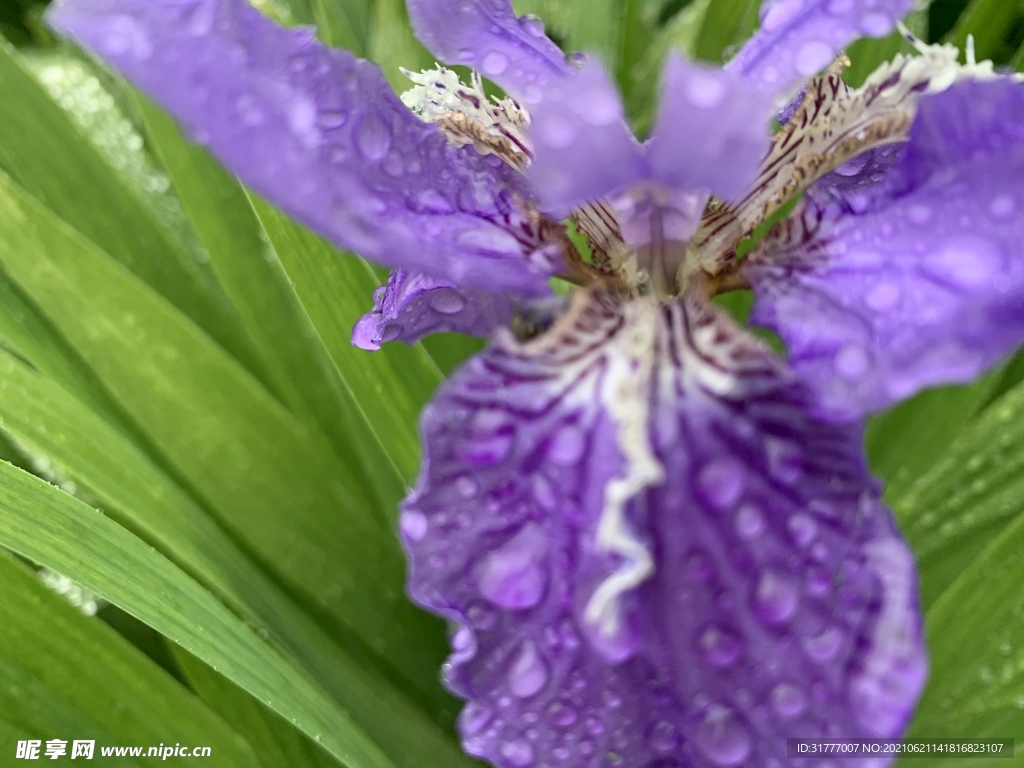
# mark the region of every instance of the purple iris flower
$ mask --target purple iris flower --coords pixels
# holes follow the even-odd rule
[[[640,143],[626,124],[618,94],[598,60],[564,56],[533,17],[516,18],[508,0],[408,0],[418,36],[443,63],[468,65],[510,94],[499,102],[444,68],[411,76],[417,86],[399,101],[375,65],[318,44],[310,32],[281,29],[239,0],[65,0],[50,14],[53,24],[113,65],[163,104],[245,182],[336,243],[397,269],[353,335],[363,348],[446,329],[493,336],[491,344],[445,382],[423,416],[424,466],[399,518],[413,599],[454,624],[444,682],[467,702],[458,725],[466,751],[504,768],[578,766],[643,768],[816,765],[786,758],[786,737],[899,737],[925,684],[926,668],[914,560],[865,465],[862,417],[933,384],[970,380],[1024,340],[1024,92],[1015,80],[938,45],[885,65],[856,91],[842,83],[843,49],[855,36],[888,34],[912,0],[776,0],[764,4],[760,29],[724,69],[668,58],[652,138]],[[789,348],[784,361],[714,306],[715,293],[749,285],[757,296],[753,319],[777,332]],[[736,246],[801,191],[802,202],[742,261]],[[567,300],[550,292],[553,275],[578,286]],[[585,258],[567,232],[567,217],[589,241]],[[770,118],[785,105],[782,128],[772,136]]]

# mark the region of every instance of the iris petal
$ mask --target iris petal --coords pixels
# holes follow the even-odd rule
[[[826,66],[851,42],[860,36],[881,37],[890,33],[901,18],[911,10],[914,0],[770,0],[763,4],[761,11],[761,27],[728,64],[727,68],[743,76],[761,92],[774,97],[779,107],[789,101],[801,84]]]
[[[457,623],[445,681],[468,702],[459,725],[467,751],[502,767],[610,764],[645,767],[785,764],[787,736],[899,736],[923,685],[925,666],[913,560],[864,465],[858,429],[828,424],[811,415],[809,393],[769,353],[706,305],[621,300],[600,291],[576,298],[574,306],[544,337],[523,344],[503,335],[446,383],[424,415],[425,463],[418,485],[403,507],[402,528],[411,563],[410,590],[415,600]]]
[[[442,332],[457,332],[475,336],[486,337],[499,327],[508,326],[511,322],[514,310],[514,301],[508,296],[479,289],[461,289],[448,282],[395,269],[391,274],[386,285],[380,287],[374,295],[375,308],[358,321],[353,331],[353,344],[364,349],[375,350],[385,341],[401,341],[411,344],[430,334]]]
[[[834,177],[813,192],[803,210],[753,254],[745,271],[758,297],[752,319],[777,331],[788,345],[791,364],[817,392],[825,411],[834,418],[851,419],[884,407],[927,386],[971,380],[1024,341],[1024,216],[1024,91],[1018,83],[1009,80],[959,83],[946,92],[922,99],[906,147],[893,158],[882,152],[864,159],[864,167],[849,169],[853,182],[843,187]]]
[[[407,5],[411,21],[418,38],[442,63],[467,65],[492,80],[517,98],[533,104],[543,98],[547,86],[568,76],[573,71],[560,49],[546,37],[542,21],[532,17],[517,17],[509,0],[408,0]]]
[[[534,295],[547,294],[546,271],[523,260],[524,246],[513,235],[521,213],[520,202],[531,195],[520,175],[495,159],[482,157],[471,148],[449,147],[441,131],[412,115],[391,91],[378,66],[316,43],[311,31],[281,29],[241,0],[64,0],[48,16],[53,25],[105,59],[171,111],[242,180],[301,221],[342,245],[379,262],[474,286]]]

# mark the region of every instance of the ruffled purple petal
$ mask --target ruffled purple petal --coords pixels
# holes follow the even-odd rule
[[[791,364],[817,392],[823,407],[833,418],[855,418],[936,384],[969,381],[1022,343],[1024,334],[1024,88],[1007,80],[959,83],[946,92],[923,99],[907,145],[895,160],[882,150],[865,159],[863,167],[847,169],[850,183],[844,187],[835,175],[813,189],[801,214],[776,232],[749,261],[745,271],[758,297],[752,319],[777,331],[788,346]],[[882,183],[870,182],[889,167]]]
[[[665,64],[659,112],[649,147],[649,160],[655,179],[669,188],[679,190],[707,190],[725,199],[736,199],[746,191],[769,144],[767,125],[771,112],[770,102],[734,73],[686,61],[677,54],[670,54]]]
[[[503,768],[553,766],[659,768],[787,765],[786,737],[896,737],[902,732],[923,685],[925,669],[914,562],[864,465],[859,430],[816,420],[806,390],[762,348],[711,309],[643,300],[623,305],[613,295],[583,295],[546,335],[524,344],[503,335],[450,379],[424,414],[425,463],[417,488],[404,505],[400,529],[410,557],[410,590],[415,600],[457,624],[445,677],[449,688],[469,701],[458,722],[467,751]],[[882,765],[886,761],[851,761],[850,766]]]
[[[494,81],[515,97],[534,104],[544,98],[547,86],[568,76],[573,71],[562,51],[545,36],[543,23],[535,17],[517,17],[509,0],[408,0],[407,7],[414,30],[423,44],[443,63],[467,65]]]
[[[767,0],[761,8],[761,27],[725,67],[743,76],[762,93],[775,97],[780,106],[786,103],[802,83],[829,64],[849,43],[860,36],[881,37],[890,33],[898,20],[910,11],[914,0]]]
[[[469,285],[532,295],[547,293],[545,270],[522,259],[529,247],[514,236],[520,216],[517,200],[530,196],[521,176],[495,158],[482,157],[471,148],[452,148],[438,129],[419,120],[394,96],[377,66],[316,42],[311,31],[281,29],[241,0],[63,0],[48,17],[55,27],[103,57],[181,119],[196,140],[203,142],[244,181],[297,218],[342,245],[377,261]]]
[[[456,332],[483,337],[489,336],[495,329],[510,325],[514,311],[514,302],[510,296],[477,289],[461,289],[448,282],[396,269],[390,274],[387,284],[378,288],[374,295],[375,308],[359,320],[353,330],[352,344],[366,350],[378,350],[384,341],[401,341],[411,344],[430,334],[444,332]]]

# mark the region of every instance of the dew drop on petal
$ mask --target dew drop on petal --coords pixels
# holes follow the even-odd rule
[[[509,64],[509,60],[507,56],[500,52],[494,51],[485,55],[481,63],[481,69],[482,73],[488,76],[498,76],[505,72]]]
[[[879,37],[887,34],[891,29],[893,25],[892,20],[884,13],[877,11],[872,11],[865,14],[860,20],[860,28],[866,36]]]
[[[699,751],[715,765],[724,768],[730,768],[741,765],[750,754],[752,746],[751,737],[747,730],[737,719],[730,709],[715,705],[695,732],[694,740]]]
[[[384,158],[391,146],[392,140],[391,126],[375,113],[371,111],[361,118],[355,134],[355,142],[358,150],[365,160],[372,162],[377,162]]]
[[[836,15],[842,15],[848,13],[853,9],[856,0],[829,0],[826,4],[826,11],[831,14]]]
[[[477,585],[484,597],[496,605],[513,610],[530,608],[539,602],[547,586],[547,573],[544,567],[544,560],[547,549],[547,541],[543,530],[537,525],[529,524],[502,546],[487,555],[480,565],[477,577]]]
[[[861,346],[854,344],[848,344],[838,351],[834,360],[834,365],[837,375],[848,381],[854,382],[862,380],[867,373],[870,362],[866,351]]]
[[[564,702],[555,702],[548,708],[548,720],[555,726],[559,728],[566,728],[572,726],[578,720],[578,714],[575,708]]]
[[[774,570],[767,570],[761,577],[754,592],[753,603],[753,611],[762,623],[772,626],[784,623],[792,617],[796,610],[799,600],[799,593],[797,585],[793,577],[785,573]]]
[[[742,538],[750,541],[763,533],[765,529],[765,521],[763,516],[759,509],[755,506],[750,504],[746,504],[739,509],[736,515],[735,526],[737,534]]]
[[[787,522],[787,527],[792,538],[797,545],[802,548],[808,546],[815,538],[817,534],[817,525],[811,516],[802,513],[798,513],[791,516]]]
[[[459,716],[459,726],[463,733],[468,736],[475,735],[484,729],[493,717],[493,712],[487,707],[478,704],[474,702],[470,702],[464,708]]]
[[[822,41],[810,41],[803,44],[797,52],[794,62],[795,69],[800,75],[809,77],[817,72],[830,62],[834,56],[833,47]]]
[[[771,693],[771,702],[772,708],[778,716],[784,720],[790,720],[798,717],[806,711],[806,696],[800,689],[793,685],[782,683],[774,688]]]
[[[722,510],[730,508],[738,501],[743,490],[744,482],[743,468],[736,460],[729,457],[724,457],[710,461],[701,468],[698,474],[697,481],[699,490],[705,502],[715,509]]]
[[[539,38],[545,34],[545,27],[544,23],[538,16],[531,14],[525,14],[520,20],[522,26],[529,35]]]
[[[564,466],[574,466],[582,457],[585,450],[585,436],[582,430],[571,423],[562,427],[556,432],[549,445],[547,453],[547,457],[556,464]]]
[[[700,634],[697,641],[698,650],[702,659],[711,666],[720,669],[732,666],[741,658],[744,649],[742,639],[733,629],[713,624],[705,628]]]
[[[526,768],[534,763],[534,749],[526,740],[515,740],[505,742],[500,746],[500,753],[507,763],[515,768]]]
[[[761,19],[762,28],[769,32],[777,29],[789,21],[801,10],[804,0],[774,0],[776,1],[765,5],[762,10]]]
[[[865,303],[870,309],[881,312],[891,309],[898,303],[901,297],[901,292],[898,286],[887,282],[883,282],[876,285],[866,294],[864,299]]]
[[[801,643],[808,657],[813,661],[820,664],[828,662],[835,658],[842,644],[842,635],[836,627],[829,627],[818,635],[804,638]]]
[[[508,672],[508,684],[513,694],[520,698],[529,698],[540,692],[547,683],[549,675],[547,665],[541,657],[534,642],[527,640],[521,645],[520,650]]]
[[[477,483],[470,476],[462,475],[455,482],[456,489],[463,498],[470,499],[475,497],[479,489]]]
[[[647,739],[652,749],[656,752],[662,754],[668,754],[672,752],[677,748],[679,741],[677,730],[673,724],[665,720],[660,720],[653,725],[648,732]]]
[[[422,540],[425,536],[428,530],[428,521],[426,517],[422,512],[416,511],[404,511],[400,517],[399,524],[401,533],[410,541],[417,542]]]
[[[727,93],[726,83],[722,79],[707,72],[697,71],[691,75],[686,84],[686,98],[694,106],[704,109],[711,109],[721,104]]]
[[[801,449],[794,443],[788,440],[773,438],[765,438],[765,450],[767,455],[769,471],[772,476],[784,484],[791,485],[800,478],[804,470],[804,463]]]
[[[929,254],[928,269],[937,277],[944,278],[969,288],[981,287],[988,283],[1002,269],[1003,259],[999,246],[987,239],[979,237],[965,237],[955,241]]]
[[[453,290],[445,289],[439,289],[430,293],[428,300],[430,307],[438,313],[451,315],[461,312],[466,306],[466,301],[459,293]]]
[[[992,199],[989,207],[989,211],[994,218],[1001,219],[1009,217],[1016,209],[1016,204],[1013,198],[1009,195],[1001,194]]]

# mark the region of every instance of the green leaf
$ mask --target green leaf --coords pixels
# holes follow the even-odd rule
[[[400,93],[410,89],[410,83],[401,72],[399,66],[412,71],[419,71],[432,68],[436,65],[435,59],[417,40],[410,26],[404,0],[373,0],[373,18],[368,53],[370,58],[379,64],[394,90]]]
[[[426,680],[437,661],[436,647],[420,638],[434,636],[434,623],[404,600],[404,564],[392,532],[348,468],[338,461],[326,441],[300,424],[189,321],[138,280],[0,176],[0,262],[71,343],[174,468],[235,534],[294,588],[298,588],[380,652],[390,649],[389,660],[411,679]]]
[[[159,667],[97,618],[88,618],[46,588],[33,573],[4,552],[0,556],[0,646],[0,710],[8,726],[19,729],[24,738],[65,740],[69,758],[73,740],[96,740],[94,758],[100,758],[100,746],[155,746],[162,743],[209,746],[217,765],[255,768],[260,764],[246,742],[231,730],[218,716]],[[168,765],[185,764],[187,759],[170,758]],[[14,750],[14,742],[4,742],[4,750]]]
[[[1024,450],[1024,388],[1018,387],[991,406],[950,445],[940,450],[941,456],[930,469],[895,500],[895,510],[905,533],[913,547],[921,568],[924,606],[931,606],[978,556],[1020,513],[1024,496]],[[949,418],[951,414],[945,413],[939,419]]]
[[[275,652],[203,588],[150,547],[106,517],[43,481],[5,464],[0,464],[0,544],[38,563],[51,568],[83,584],[211,665],[290,721],[351,768],[392,768],[396,767],[309,678]]]
[[[370,0],[311,0],[312,8],[320,35],[324,42],[332,46],[346,49],[358,57],[365,57],[368,52],[372,7]]]
[[[449,731],[443,731],[413,708],[417,700],[443,720],[451,717],[452,700],[444,696],[432,673],[437,661],[426,670],[428,681],[420,694],[406,690],[404,697],[373,670],[380,661],[354,654],[359,648],[342,649],[276,586],[201,509],[134,445],[50,381],[11,356],[0,351],[0,387],[6,395],[0,401],[0,419],[18,441],[36,455],[44,457],[89,496],[96,499],[110,515],[160,549],[208,587],[253,626],[288,650],[351,712],[354,719],[404,765],[418,755],[451,753],[449,765],[457,752]]]
[[[362,485],[376,485],[382,508],[390,521],[395,501],[395,489],[400,487],[404,479],[372,432],[300,302],[243,189],[204,149],[185,140],[171,118],[149,101],[142,98],[140,105],[150,138],[159,153],[186,212],[210,258],[210,263],[249,331],[276,393],[310,430],[322,432],[346,466],[364,470],[359,477]]]
[[[374,433],[376,441],[387,454],[407,482],[416,474],[419,462],[419,444],[416,426],[420,410],[441,380],[441,373],[421,345],[386,344],[380,351],[369,353],[351,345],[351,330],[358,318],[373,307],[372,295],[380,283],[376,274],[360,257],[342,253],[262,200],[254,197],[252,201],[261,222],[318,333],[348,389]],[[393,499],[396,503],[405,489],[396,485]]]
[[[965,49],[968,36],[974,36],[976,57],[979,61],[988,59],[1005,60],[1005,55],[1013,51],[1006,51],[1006,39],[1012,35],[1012,27],[1018,20],[1021,14],[1019,4],[1005,0],[972,0],[960,16],[947,39],[961,50]]]
[[[238,687],[190,654],[177,649],[174,655],[192,687],[206,703],[248,741],[265,766],[300,766],[304,768],[338,768],[339,763],[310,739]]]
[[[886,480],[886,496],[890,503],[899,504],[911,485],[942,456],[948,452],[950,444],[990,398],[990,394],[1000,375],[998,371],[968,386],[949,386],[927,390],[885,413],[870,420],[865,435],[866,447],[873,471]]]
[[[235,356],[247,362],[252,360],[247,336],[230,315],[230,308],[211,275],[192,255],[175,246],[166,230],[147,207],[142,205],[67,116],[19,65],[12,50],[0,42],[0,121],[0,168],[30,194],[108,252],[194,320]]]
[[[757,25],[758,0],[714,0],[709,7],[698,35],[695,56],[699,59],[718,63],[730,58],[737,46],[752,34]]]

